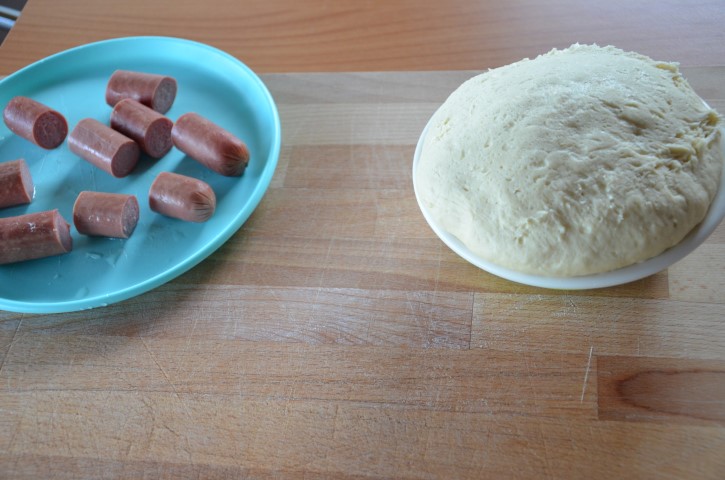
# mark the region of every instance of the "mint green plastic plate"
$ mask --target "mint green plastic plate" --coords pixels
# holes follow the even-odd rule
[[[2,122],[0,126],[0,162],[24,158],[28,164],[35,184],[35,194],[31,205],[0,209],[0,218],[57,208],[71,226],[73,251],[64,255],[0,266],[0,309],[19,312],[38,313],[66,312],[103,306],[144,293],[180,275],[210,255],[239,229],[257,206],[269,185],[278,160],[281,140],[280,120],[273,98],[261,80],[239,60],[213,47],[183,39],[162,37],[129,37],[99,42],[67,50],[39,61],[0,81],[0,109],[16,95],[28,96],[57,110],[66,116],[70,131],[81,118],[92,117],[107,124],[112,109],[105,102],[105,90],[108,79],[115,69],[124,69],[164,74],[176,78],[178,86],[177,98],[167,115],[173,121],[186,112],[194,111],[229,130],[247,143],[251,156],[249,165],[242,177],[224,177],[207,169],[174,148],[161,160],[142,158],[134,173],[122,179],[115,178],[72,154],[65,141],[58,149],[46,151],[11,133]],[[140,207],[140,220],[133,235],[127,240],[88,237],[78,233],[72,225],[72,208],[76,197],[83,189],[137,195]],[[171,171],[205,180],[217,194],[217,210],[209,221],[200,225],[164,217],[151,211],[148,206],[148,189],[160,171]]]

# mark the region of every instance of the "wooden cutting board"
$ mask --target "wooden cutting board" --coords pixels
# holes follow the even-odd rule
[[[470,266],[437,240],[417,208],[411,182],[412,155],[419,135],[430,115],[455,87],[477,72],[271,74],[262,76],[280,107],[284,142],[277,172],[262,203],[241,230],[217,252],[187,274],[145,295],[98,310],[42,316],[0,312],[0,478],[148,477],[153,478],[724,478],[725,458],[725,226],[720,226],[706,244],[670,269],[632,284],[594,291],[548,291],[507,282]],[[684,69],[694,88],[714,107],[725,113],[725,67]]]

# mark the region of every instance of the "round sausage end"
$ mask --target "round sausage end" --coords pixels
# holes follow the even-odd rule
[[[59,245],[62,250],[63,251],[58,253],[69,253],[72,249],[72,237],[70,231],[70,224],[59,214],[57,210],[54,210],[53,219],[54,217],[54,231]]]
[[[123,237],[126,238],[130,237],[137,225],[139,217],[139,205],[135,196],[129,196],[128,200],[124,203],[121,220]]]
[[[82,234],[92,236],[99,236],[117,238],[129,238],[138,223],[139,213],[138,201],[134,195],[89,191],[83,191],[78,196],[73,207],[73,221],[77,231]]]
[[[153,95],[152,104],[152,108],[158,112],[164,114],[170,109],[175,99],[177,91],[177,83],[172,77],[164,77],[159,83]]]
[[[146,153],[153,158],[160,158],[166,155],[171,149],[173,145],[171,134],[173,123],[169,118],[163,116],[152,121],[146,133],[146,137],[144,142],[146,149]]]
[[[138,144],[132,140],[129,139],[128,141],[121,144],[112,157],[110,166],[112,176],[119,178],[123,178],[132,172],[138,162],[140,154],[140,150]]]
[[[26,162],[22,158],[16,160],[0,163],[0,208],[26,204],[32,201],[34,190],[33,180]]]
[[[34,143],[43,148],[48,149],[54,149],[63,143],[68,133],[68,126],[64,117],[56,111],[48,110],[40,115],[35,122],[33,126],[33,133]]]
[[[15,134],[45,149],[57,148],[66,138],[68,129],[65,117],[60,113],[43,104],[28,97],[16,96],[10,100],[3,111],[3,120],[10,130]]]

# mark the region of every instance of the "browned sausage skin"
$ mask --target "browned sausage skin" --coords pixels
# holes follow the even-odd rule
[[[0,264],[5,264],[46,257],[66,253],[72,251],[72,238],[70,234],[70,226],[63,218],[57,210],[51,210],[12,217],[0,218]]]
[[[3,112],[3,118],[5,123],[12,132],[21,137],[45,149],[53,149],[59,146],[66,138],[68,131],[68,125],[63,115],[47,106],[28,97],[16,96],[8,103]]]
[[[249,152],[244,142],[219,126],[195,113],[187,113],[178,118],[172,130],[172,139],[175,146],[187,155],[209,168],[225,176],[238,176],[242,175],[249,161]]]
[[[139,218],[139,206],[136,197],[132,195],[89,191],[83,191],[78,195],[73,208],[73,220],[76,230],[82,234],[92,236],[100,236],[118,238],[129,238],[136,226]]]
[[[114,176],[120,178],[129,174],[137,164],[140,153],[138,145],[131,139],[94,119],[86,118],[79,122],[69,136],[68,143],[70,150],[77,155]]]
[[[135,141],[144,152],[151,157],[157,159],[162,157],[172,148],[171,131],[174,123],[166,117],[152,109],[132,99],[125,99],[118,102],[111,113],[110,122],[110,127]]]
[[[167,76],[148,73],[124,70],[118,70],[113,73],[108,82],[105,95],[107,104],[114,107],[120,100],[127,98],[135,100],[163,114],[171,108],[177,92],[177,85],[175,79]]]
[[[24,159],[18,159],[12,161],[0,163],[0,208],[3,208],[18,205],[27,204],[32,201],[34,190],[34,186],[30,172]]]
[[[205,222],[213,215],[216,205],[216,197],[212,188],[206,183],[198,179],[170,172],[161,172],[156,178],[149,189],[149,205],[152,210],[163,215],[191,222]]]

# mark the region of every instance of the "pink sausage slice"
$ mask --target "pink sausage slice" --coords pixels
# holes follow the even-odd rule
[[[139,206],[136,197],[131,195],[89,191],[83,191],[78,195],[73,208],[73,222],[78,232],[85,235],[119,238],[127,238],[133,233],[139,218]]]
[[[12,217],[0,218],[0,264],[5,264],[46,257],[66,253],[72,251],[72,238],[70,234],[70,226],[56,210],[52,210]]]
[[[68,131],[68,125],[63,115],[47,106],[27,97],[15,96],[7,105],[3,113],[4,122],[13,133],[45,149],[53,149],[59,146],[66,138]]]
[[[172,139],[175,146],[187,155],[214,171],[226,176],[238,176],[242,175],[249,161],[249,152],[244,142],[219,126],[195,113],[187,113],[178,118],[172,129]]]
[[[30,172],[24,159],[16,159],[18,160],[0,163],[0,208],[31,203],[33,196],[34,186]]]
[[[177,83],[172,77],[135,71],[117,70],[112,74],[107,85],[105,98],[108,105],[113,106],[124,98],[131,98],[163,114],[169,110],[174,102],[177,91]]]
[[[144,153],[155,159],[163,157],[172,147],[171,133],[173,122],[162,114],[132,99],[125,99],[118,102],[111,113],[110,122],[111,127],[135,141]]]
[[[138,162],[140,154],[139,146],[131,139],[94,119],[87,118],[80,121],[73,130],[68,139],[68,144],[71,151],[82,158],[112,175],[119,178],[124,177],[132,171]]]
[[[216,197],[212,188],[206,183],[198,179],[170,172],[161,172],[156,178],[149,189],[149,207],[156,212],[171,217],[192,222],[205,222],[213,215],[216,205]]]

